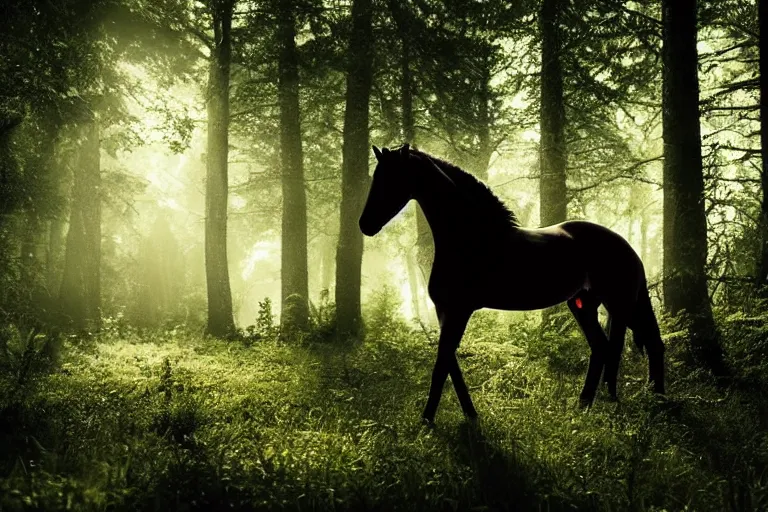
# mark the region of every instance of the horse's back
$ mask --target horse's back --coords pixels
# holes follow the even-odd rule
[[[622,263],[637,263],[642,265],[638,255],[627,241],[621,235],[610,229],[597,223],[581,220],[572,220],[553,225],[535,229],[527,230],[529,241],[541,240],[553,245],[548,239],[569,239],[570,244],[580,255],[592,261],[602,259],[613,259],[618,258],[622,259]]]
[[[583,252],[597,256],[622,257],[632,262],[641,263],[639,257],[626,239],[611,229],[596,223],[581,220],[565,221],[554,226],[569,234]]]

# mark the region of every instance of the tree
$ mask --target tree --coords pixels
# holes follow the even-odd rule
[[[559,27],[564,6],[562,0],[543,0],[539,18],[541,41],[540,123],[540,225],[545,226],[565,221],[567,216],[566,177],[565,112],[563,93],[563,80],[561,60],[562,38]]]
[[[416,136],[414,108],[414,99],[416,95],[416,83],[414,79],[412,69],[414,57],[412,22],[412,15],[410,11],[408,2],[401,2],[397,0],[389,0],[389,8],[396,25],[400,46],[400,52],[399,56],[400,66],[401,132],[404,141],[415,147],[419,146]],[[419,205],[415,203],[416,231],[416,269],[412,265],[413,261],[410,255],[406,255],[415,317],[421,318],[423,312],[420,299],[420,285],[429,274],[434,256],[434,244],[431,232],[425,216]]]
[[[662,95],[664,154],[664,244],[663,251],[665,308],[672,314],[684,312],[691,320],[691,348],[695,358],[718,374],[724,374],[725,370],[709,298],[705,269],[707,258],[707,224],[706,220],[699,112],[699,95],[697,46],[697,0],[662,0],[663,44],[662,54],[663,68],[663,90]]]
[[[205,256],[208,309],[207,332],[215,336],[229,336],[235,331],[227,254],[228,159],[229,119],[229,90],[232,43],[231,34],[234,0],[210,0],[209,6],[214,35],[210,61],[207,100],[208,130],[206,167],[205,242]]]
[[[283,204],[282,225],[281,276],[282,304],[281,325],[286,332],[295,329],[305,330],[308,326],[309,312],[308,296],[307,239],[307,208],[303,165],[299,97],[299,65],[296,45],[295,6],[293,2],[281,1],[278,8],[278,43],[280,47],[278,81],[278,100],[280,111],[280,136]]]
[[[98,327],[100,320],[101,288],[100,284],[101,248],[101,190],[99,123],[97,115],[83,101],[82,112],[81,134],[76,152],[77,156],[73,166],[74,173],[64,267],[60,295],[62,311],[74,328],[83,329],[92,326]]]
[[[177,321],[181,311],[179,298],[183,293],[184,277],[183,254],[175,237],[165,213],[161,212],[157,217],[148,235],[141,241],[137,258],[136,275],[134,279],[135,289],[133,323],[140,326],[158,328],[170,320]]]
[[[368,183],[369,141],[369,105],[372,81],[372,0],[354,0],[352,6],[352,31],[350,36],[347,57],[346,92],[343,134],[342,167],[342,196],[340,210],[340,229],[336,260],[336,291],[337,331],[342,335],[358,336],[362,330],[361,307],[361,270],[363,250],[363,240],[358,225],[358,219],[362,209]]]
[[[759,56],[760,140],[761,172],[760,176],[761,190],[761,253],[757,283],[762,289],[764,297],[768,298],[768,27],[768,0],[756,0],[758,5]]]
[[[48,2],[44,5],[12,0],[4,3],[0,30],[4,35],[0,40],[0,135],[0,250],[4,257],[0,258],[3,277],[0,286],[0,309],[24,316],[30,313],[21,297],[30,295],[22,289],[32,290],[39,286],[45,287],[40,273],[33,269],[37,261],[32,247],[36,245],[38,232],[36,228],[44,226],[51,218],[62,219],[65,209],[53,176],[54,146],[65,123],[81,145],[79,152],[70,165],[77,175],[75,191],[81,193],[73,205],[80,213],[98,208],[98,190],[83,193],[83,188],[98,181],[98,128],[91,125],[95,120],[88,106],[84,104],[81,94],[94,89],[93,84],[98,81],[104,53],[93,36],[95,29],[92,19],[101,20],[102,2]],[[85,268],[81,251],[70,258],[70,282],[75,288],[66,296],[68,312],[79,326],[84,326],[87,318],[98,321],[98,267]],[[86,226],[94,234],[93,226],[80,223],[79,229],[71,230],[71,248],[85,251]],[[17,240],[21,240],[22,266],[20,274],[12,271],[11,255],[18,255]],[[47,295],[60,297],[62,289],[57,281],[49,283]],[[47,316],[36,316],[35,321],[51,321]]]

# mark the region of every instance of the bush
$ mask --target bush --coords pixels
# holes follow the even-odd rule
[[[400,311],[401,305],[400,297],[396,290],[389,285],[385,285],[373,293],[370,298],[364,306],[364,316],[367,338],[378,339],[406,334],[411,332]]]
[[[333,340],[334,338],[336,323],[336,304],[330,300],[328,291],[324,290],[321,296],[319,303],[316,305],[310,301],[310,332],[306,339],[309,342],[323,342]]]
[[[40,379],[52,371],[57,364],[61,345],[60,337],[56,334],[48,334],[42,333],[36,328],[24,330],[15,325],[8,325],[0,329],[0,389],[3,402],[0,402],[0,411],[12,405],[20,403],[33,392]]]
[[[259,302],[259,308],[257,316],[256,323],[245,328],[240,334],[247,346],[257,341],[276,339],[279,329],[275,323],[275,316],[272,310],[272,303],[270,297],[265,297],[264,300]]]
[[[760,312],[753,316],[749,316],[742,312],[737,312],[728,315],[720,321],[720,327],[726,355],[729,364],[744,381],[762,387],[768,387],[768,312]]]

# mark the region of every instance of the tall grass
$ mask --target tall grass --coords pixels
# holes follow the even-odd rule
[[[539,333],[533,321],[509,323],[509,317],[486,312],[473,319],[458,355],[481,418],[477,423],[466,422],[451,389],[447,389],[433,430],[419,422],[435,355],[434,334],[411,327],[388,312],[373,318],[364,344],[342,347],[326,341],[294,344],[268,336],[252,336],[244,341],[216,341],[181,331],[105,335],[93,341],[66,340],[61,362],[24,395],[13,419],[4,422],[0,510],[511,510],[764,510],[768,505],[768,409],[757,390],[767,375],[759,340],[767,322],[732,318],[722,324],[733,365],[743,370],[749,384],[724,388],[684,363],[685,337],[679,333],[667,337],[670,375],[669,397],[661,400],[646,389],[646,363],[637,353],[624,356],[621,377],[621,402],[612,404],[601,395],[589,411],[578,409],[577,399],[588,355],[586,342],[572,329],[556,334]]]

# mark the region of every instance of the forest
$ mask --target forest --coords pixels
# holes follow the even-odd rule
[[[768,84],[767,0],[6,0],[0,4],[0,510],[439,510],[768,511]],[[579,324],[565,305],[521,311],[478,309],[470,319],[455,357],[479,416],[468,418],[455,373],[450,374],[436,418],[421,421],[445,325],[429,285],[436,245],[425,212],[413,200],[373,237],[364,237],[361,217],[378,160],[408,146],[453,164],[486,185],[522,227],[538,228],[580,218],[621,234],[640,258],[665,350],[666,393],[648,384],[650,353],[628,332],[615,389],[599,388],[591,404],[578,400],[593,354]],[[480,266],[491,257],[479,244],[465,243]]]

